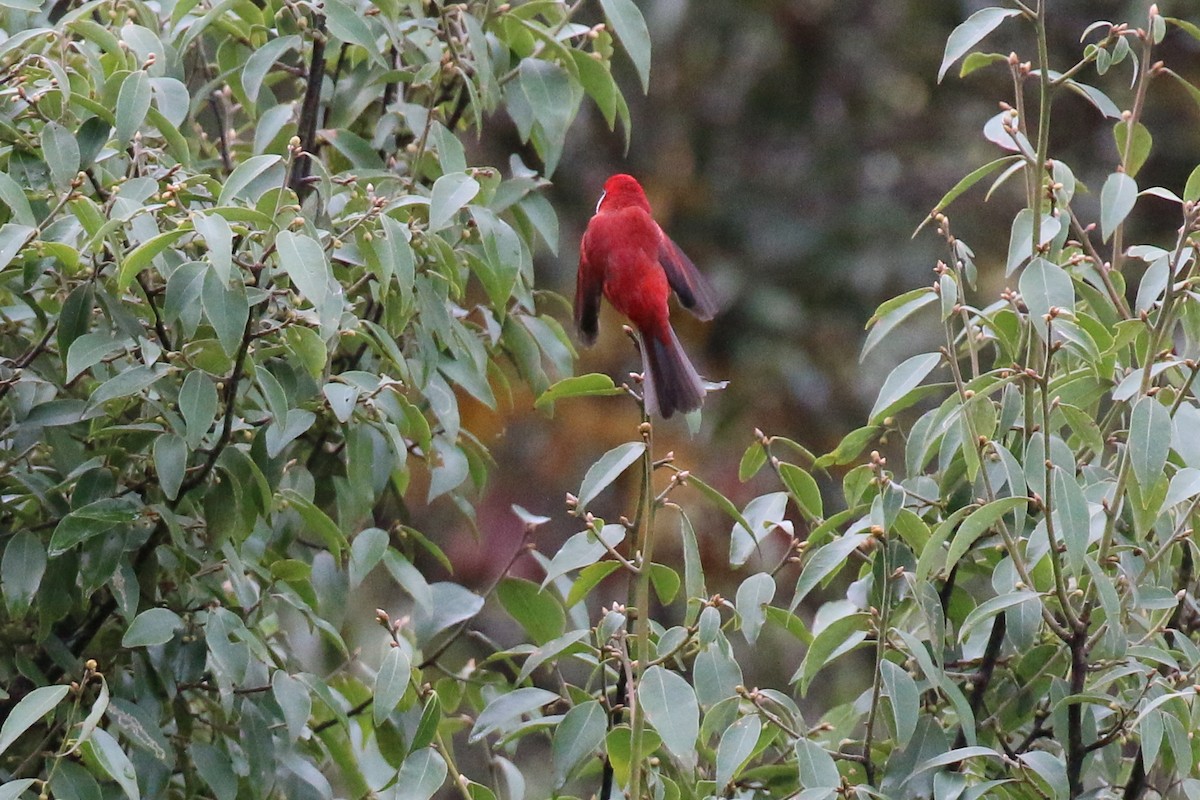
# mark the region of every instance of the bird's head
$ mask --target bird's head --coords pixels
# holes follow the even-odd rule
[[[597,204],[596,213],[604,211],[616,211],[630,207],[640,207],[649,212],[650,206],[643,189],[636,179],[627,174],[617,174],[610,177],[606,182],[602,193]]]

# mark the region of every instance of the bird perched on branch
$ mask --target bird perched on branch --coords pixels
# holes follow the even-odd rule
[[[614,308],[629,319],[639,334],[643,363],[644,403],[648,413],[668,418],[676,411],[689,412],[701,407],[706,387],[688,358],[670,324],[668,298],[673,289],[681,305],[703,320],[711,319],[718,310],[711,287],[692,262],[653,219],[647,197],[638,181],[625,173],[610,176],[581,242],[574,317],[583,343],[590,345],[596,340],[601,295],[607,298]]]

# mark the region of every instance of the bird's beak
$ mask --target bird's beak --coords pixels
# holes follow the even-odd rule
[[[604,201],[606,196],[606,191],[602,191],[596,205],[595,213],[599,213],[600,208]]]

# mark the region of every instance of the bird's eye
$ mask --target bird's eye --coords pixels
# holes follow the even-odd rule
[[[597,202],[596,209],[595,213],[599,213],[601,205],[602,205],[606,196],[606,191],[602,191],[602,192]]]

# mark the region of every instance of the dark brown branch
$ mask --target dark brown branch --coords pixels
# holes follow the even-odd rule
[[[174,351],[169,334],[165,327],[161,314],[153,295],[142,273],[137,273],[136,278],[151,309],[154,319],[154,326],[160,343],[165,351]]]
[[[50,340],[57,328],[57,320],[47,326],[40,340],[25,353],[13,362],[14,369],[23,369],[46,350]],[[0,400],[9,392],[16,380],[0,382]]]
[[[302,203],[310,188],[307,179],[311,171],[311,160],[316,154],[318,148],[316,142],[321,92],[325,74],[325,16],[320,14],[315,14],[313,24],[313,44],[305,94],[302,105],[298,125],[298,133],[302,151],[295,159],[289,179],[289,185]]]
[[[1146,775],[1144,766],[1142,750],[1140,744],[1133,757],[1133,763],[1131,773],[1122,793],[1122,800],[1139,800],[1145,788]]]
[[[334,69],[331,75],[331,97],[335,94],[337,84],[341,74],[344,62],[349,46],[347,43],[343,43],[340,47]],[[327,128],[330,127],[330,116],[332,112],[332,102],[325,107],[322,122],[322,126]]]
[[[206,460],[201,468],[187,477],[179,489],[175,502],[170,505],[175,508],[185,495],[192,489],[204,482],[212,471],[221,454],[232,438],[233,421],[236,409],[236,399],[250,345],[253,339],[251,331],[256,317],[252,312],[247,318],[241,341],[230,376],[225,382],[224,395],[224,405],[225,411],[221,434],[209,453]]]
[[[1088,751],[1083,742],[1082,703],[1071,703],[1067,709],[1067,773],[1071,797],[1079,797],[1082,793],[1082,776],[1083,764]],[[1070,674],[1070,694],[1077,695],[1084,691],[1088,664],[1087,629],[1086,625],[1080,625],[1069,640],[1072,660]]]
[[[1006,632],[1006,615],[1000,614],[995,620],[987,643],[982,658],[978,672],[973,680],[973,686],[969,703],[973,716],[978,719],[983,700],[992,678],[1000,653]],[[966,745],[966,736],[965,727],[961,727],[957,736],[954,747],[959,748]]]

